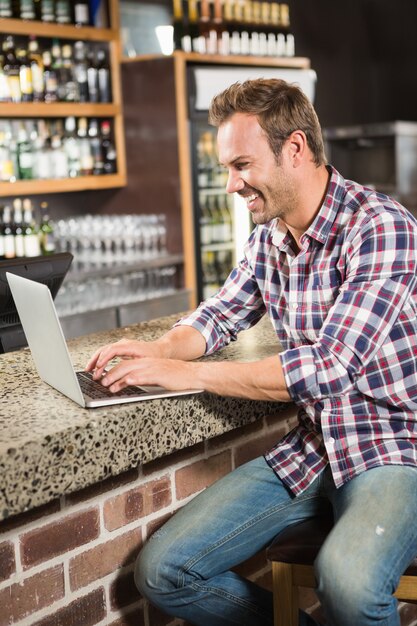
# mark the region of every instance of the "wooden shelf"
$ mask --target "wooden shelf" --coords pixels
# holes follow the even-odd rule
[[[77,40],[110,42],[119,38],[119,33],[114,29],[105,29],[93,27],[78,27],[74,25],[67,25],[59,24],[54,22],[48,23],[40,21],[0,18],[0,33],[15,35],[34,35],[41,37]]]
[[[299,69],[310,69],[310,59],[303,57],[284,57],[229,55],[215,55],[192,53],[187,53],[177,50],[170,56],[184,63],[203,63],[221,65],[244,65],[280,67]],[[144,61],[167,58],[167,57],[161,54],[140,55],[133,57],[122,56],[121,61],[125,63]]]
[[[79,117],[113,117],[121,113],[121,107],[119,104],[97,103],[70,103],[66,102],[46,103],[38,103],[30,102],[28,103],[0,103],[0,117],[5,118],[23,118],[27,117],[31,118],[62,117],[74,116]]]
[[[0,197],[18,196],[44,194],[78,191],[104,189],[122,187],[126,185],[126,176],[122,173],[114,174],[94,176],[81,176],[76,178],[58,179],[32,180],[18,180],[15,182],[0,182]]]
[[[18,180],[14,182],[0,182],[0,197],[106,189],[126,186],[126,165],[120,77],[120,28],[118,8],[118,0],[108,0],[111,28],[82,27],[37,21],[0,18],[0,33],[25,36],[34,35],[38,37],[65,39],[76,41],[80,40],[90,42],[107,42],[109,47],[109,56],[112,90],[112,103],[71,103],[65,102],[43,103],[0,103],[0,119],[33,118],[65,118],[69,116],[97,118],[107,118],[112,120],[117,159],[118,174],[47,180]]]

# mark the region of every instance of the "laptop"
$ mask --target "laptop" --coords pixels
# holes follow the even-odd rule
[[[99,382],[93,380],[90,372],[75,372],[62,329],[49,288],[45,285],[8,272],[6,275],[36,368],[41,379],[60,392],[81,406],[87,408],[93,408],[166,397],[173,397],[201,393],[202,390],[171,391],[159,386],[131,386],[113,394]]]

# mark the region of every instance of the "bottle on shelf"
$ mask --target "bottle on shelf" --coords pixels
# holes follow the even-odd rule
[[[12,35],[8,35],[3,43],[3,52],[5,58],[3,68],[5,74],[7,78],[10,93],[11,101],[15,103],[21,102],[22,98],[20,83],[20,65],[16,55],[14,38]]]
[[[78,26],[88,26],[90,23],[90,18],[89,5],[88,1],[75,0],[74,5],[74,24]]]
[[[78,126],[77,131],[80,154],[80,175],[85,176],[92,175],[94,168],[94,162],[90,142],[88,138],[88,125],[87,118],[82,117],[78,119]]]
[[[187,5],[188,11],[186,20],[184,26],[184,34],[182,38],[182,49],[186,52],[198,52],[199,40],[198,12],[197,7],[197,0],[188,0]]]
[[[183,26],[184,15],[183,12],[182,0],[173,0],[173,27],[174,35],[173,33],[174,45],[174,50],[182,50],[182,40],[184,35]]]
[[[0,181],[5,182],[11,182],[16,180],[16,172],[10,148],[10,132],[7,132],[7,129],[2,127],[0,130]]]
[[[44,102],[54,102],[58,101],[58,78],[55,70],[52,64],[52,56],[50,50],[44,50],[42,55],[42,59],[44,71],[43,70],[44,88]]]
[[[88,78],[87,69],[88,71],[86,52],[86,44],[80,40],[75,42],[74,47],[74,75],[78,87],[79,99],[80,102],[88,102],[89,98],[88,85]]]
[[[40,19],[44,22],[50,23],[55,21],[55,17],[54,0],[40,0]]]
[[[34,157],[33,146],[29,138],[26,125],[22,122],[19,128],[17,140],[18,175],[18,178],[22,180],[29,180],[33,178]]]
[[[102,150],[104,162],[104,174],[115,174],[117,171],[117,156],[116,149],[112,141],[111,136],[111,131],[110,122],[107,120],[103,120],[100,127],[101,135],[101,140]]]
[[[44,201],[40,203],[41,218],[39,232],[41,253],[44,255],[48,255],[53,254],[56,250],[56,244],[54,228],[53,223],[50,218],[49,213],[48,203]]]
[[[22,206],[22,202],[20,198],[15,198],[13,202],[13,214],[12,229],[14,238],[15,256],[18,257],[24,257],[25,255],[24,235],[23,222]]]
[[[62,100],[68,102],[79,102],[79,90],[78,83],[75,78],[73,68],[73,52],[71,44],[66,43],[62,47],[62,65],[58,80],[61,87],[60,91]]]
[[[44,99],[44,69],[42,56],[39,50],[39,45],[36,36],[30,34],[29,38],[28,49],[28,57],[30,66],[32,82],[33,101],[38,102],[42,102]]]
[[[19,64],[19,74],[21,97],[22,102],[33,102],[33,82],[31,64],[29,59],[27,50],[21,48],[17,50],[17,57]]]
[[[52,177],[55,179],[59,179],[68,178],[69,176],[68,156],[62,144],[61,136],[63,136],[58,132],[52,135],[51,141],[51,145],[53,165]]]
[[[33,214],[33,210],[31,200],[26,197],[23,201],[24,246],[25,252],[25,256],[30,257],[40,256],[41,252],[39,238],[39,236]]]
[[[69,24],[72,22],[71,9],[70,0],[56,0],[55,7],[56,22],[62,24]]]
[[[10,18],[14,15],[13,14],[12,0],[0,0],[0,18]]]
[[[68,174],[70,178],[74,178],[80,176],[81,171],[80,156],[80,148],[77,137],[76,128],[76,118],[71,116],[65,119],[65,131],[63,141],[64,149],[67,155],[68,163]]]
[[[280,22],[281,30],[285,40],[284,52],[284,56],[292,57],[295,53],[295,43],[294,36],[291,32],[290,27],[290,22],[289,5],[284,3],[280,4]]]
[[[18,0],[18,18],[25,20],[32,20],[36,19],[35,4],[34,0]]]
[[[104,172],[104,160],[103,155],[102,144],[99,133],[99,125],[97,119],[90,119],[88,126],[88,133],[91,149],[93,160],[93,175],[102,175]]]
[[[98,70],[98,69],[94,50],[89,50],[87,57],[88,60],[87,65],[87,78],[88,96],[88,100],[93,103],[97,103],[99,100]]]
[[[12,218],[11,209],[9,205],[5,205],[3,209],[3,215],[2,220],[3,224],[2,229],[2,234],[4,253],[4,259],[13,259],[16,255],[14,235],[12,225]]]
[[[110,69],[105,49],[100,48],[97,52],[97,63],[98,83],[98,87],[99,101],[103,103],[107,103],[111,102],[112,98],[111,92]]]
[[[11,102],[11,95],[9,85],[8,78],[4,70],[4,55],[0,53],[0,102]]]

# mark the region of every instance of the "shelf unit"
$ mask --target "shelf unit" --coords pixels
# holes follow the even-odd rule
[[[110,28],[81,27],[29,20],[9,19],[0,19],[0,35],[28,36],[35,33],[37,37],[64,39],[73,41],[80,40],[91,42],[103,42],[109,44],[109,58],[112,86],[112,103],[67,103],[63,102],[49,103],[0,103],[0,118],[64,118],[69,116],[102,118],[111,119],[113,123],[118,172],[114,174],[63,179],[31,180],[18,180],[14,182],[0,182],[0,197],[105,189],[126,186],[126,165],[120,75],[120,36],[118,6],[118,0],[108,0]]]

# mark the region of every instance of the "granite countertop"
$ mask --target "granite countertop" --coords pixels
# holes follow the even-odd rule
[[[209,393],[119,405],[109,408],[83,409],[39,379],[28,349],[0,355],[0,520],[41,505],[64,494],[78,490],[133,467],[223,433],[283,409],[285,404],[277,402],[263,402],[220,397]],[[76,369],[83,369],[91,354],[101,345],[125,337],[152,340],[170,328],[179,316],[171,316],[115,330],[90,335],[67,342]],[[269,319],[264,319],[253,328],[240,334],[239,339],[217,354],[206,358],[213,360],[231,360],[250,361],[276,354],[280,349]]]

